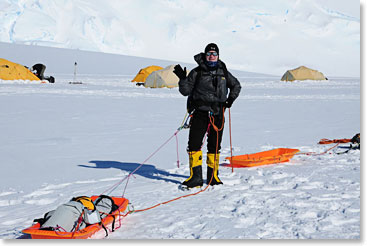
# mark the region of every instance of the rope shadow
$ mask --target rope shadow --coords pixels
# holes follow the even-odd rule
[[[164,170],[158,169],[153,165],[145,164],[144,164],[132,175],[139,175],[146,178],[158,180],[180,184],[181,182],[174,179],[168,178],[171,177],[187,178],[187,176],[176,174],[172,174]],[[108,161],[94,160],[88,162],[96,165],[94,166],[83,165],[79,165],[77,166],[88,168],[107,169],[112,168],[119,169],[123,171],[131,172],[141,165],[140,163],[133,163],[113,161]]]

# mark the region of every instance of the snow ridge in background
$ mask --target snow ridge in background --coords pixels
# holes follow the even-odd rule
[[[233,69],[278,75],[283,74],[286,70],[303,65],[320,70],[328,76],[350,76],[359,77],[360,27],[359,14],[354,16],[356,11],[345,13],[335,4],[330,4],[330,1],[302,0],[295,1],[285,0],[270,1],[238,0],[224,1],[190,0],[184,1],[172,0],[138,1],[129,0],[123,1],[111,0],[105,1],[33,0],[25,1],[17,0],[13,1],[5,0],[0,3],[0,41],[10,43],[39,45],[147,57],[168,60],[178,60],[191,63],[193,54],[201,51],[208,42],[217,42],[220,48],[223,60]],[[359,10],[359,0],[347,2],[353,10]]]

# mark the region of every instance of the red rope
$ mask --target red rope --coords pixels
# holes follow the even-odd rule
[[[325,154],[331,150],[332,149],[338,146],[340,143],[335,143],[337,144],[333,146],[325,151],[321,153],[309,152],[302,152],[294,154],[296,155],[303,155],[301,154],[306,155],[311,155],[316,156]]]
[[[126,180],[127,180],[122,197],[124,197],[124,196],[129,178],[138,170],[152,157],[162,148],[174,137],[176,136],[181,129],[179,129],[167,140],[156,150],[147,158],[134,170],[128,175],[110,187],[100,194],[105,194],[108,190],[109,192],[108,194],[112,192],[115,189],[122,183]]]
[[[214,170],[213,170],[211,179],[210,180],[205,188],[201,190],[194,193],[189,194],[177,197],[164,202],[159,203],[147,208],[131,211],[130,211],[123,215],[121,216],[125,217],[129,214],[135,212],[141,212],[149,210],[157,207],[161,205],[165,204],[184,198],[197,195],[207,190],[211,183],[214,176]],[[224,126],[224,107],[223,110],[223,123],[221,129],[219,130],[217,126],[215,126],[214,121],[215,120],[210,119],[210,123],[211,123],[214,129],[217,133],[216,150],[215,158],[214,159],[214,163],[216,160],[216,156],[218,151],[219,141],[219,131],[222,130]],[[210,125],[209,123],[208,130],[209,130]]]
[[[129,180],[131,175],[137,171],[139,169],[152,157],[162,148],[175,136],[177,135],[180,130],[177,130],[174,134],[155,151],[143,162],[132,172],[127,176],[127,181],[122,196],[123,198],[128,184],[128,182]]]

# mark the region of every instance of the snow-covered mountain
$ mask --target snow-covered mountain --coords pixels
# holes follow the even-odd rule
[[[91,0],[0,0],[0,42],[58,47],[146,57],[158,59],[181,61],[189,63],[193,62],[192,56],[202,51],[208,42],[215,42],[219,45],[222,59],[233,69],[277,75],[281,75],[288,69],[303,65],[320,70],[328,76],[360,76],[360,30],[359,1],[297,0],[256,1],[252,0],[229,0],[225,1],[215,0],[156,0],[152,1],[136,0],[107,0],[103,1]]]

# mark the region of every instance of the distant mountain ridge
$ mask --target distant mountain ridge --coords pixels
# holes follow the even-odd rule
[[[0,4],[0,42],[43,46],[82,50],[151,58],[163,60],[180,60],[191,64],[192,56],[203,50],[206,44],[213,42],[219,44],[221,57],[229,67],[239,70],[273,74],[281,74],[288,70],[302,65],[316,69],[328,75],[355,76],[360,75],[360,26],[359,1],[329,0],[211,0],[157,0],[153,1],[139,0],[107,0],[103,1],[95,0],[2,0]],[[355,11],[348,12],[347,7]],[[343,2],[342,8],[338,5]]]
[[[78,73],[83,74],[112,74],[135,75],[139,70],[141,68],[151,65],[158,65],[163,67],[174,64],[180,64],[191,69],[197,65],[193,63],[186,63],[178,61],[171,61],[132,56],[114,54],[110,54],[99,52],[85,51],[73,49],[58,48],[30,45],[16,44],[12,44],[0,42],[1,58],[7,59],[11,61],[19,63],[26,66],[30,66],[39,63],[45,64],[47,68],[46,73],[59,73],[72,74],[74,71],[74,62],[78,62]],[[242,77],[270,77],[273,75],[234,70],[229,67],[230,70],[234,75]]]

